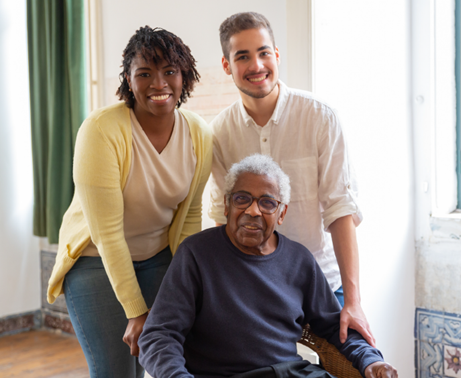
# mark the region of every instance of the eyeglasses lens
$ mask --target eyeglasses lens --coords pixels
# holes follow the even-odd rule
[[[234,193],[232,197],[233,202],[234,206],[240,209],[245,209],[249,207],[253,201],[253,197],[246,193]],[[268,197],[260,197],[257,202],[259,208],[261,212],[270,214],[277,210],[278,205],[277,201]]]

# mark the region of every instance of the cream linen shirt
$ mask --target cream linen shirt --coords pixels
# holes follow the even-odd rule
[[[213,158],[211,184],[211,204],[208,215],[218,223],[227,223],[224,213],[224,177],[231,166],[248,155],[259,153],[271,156],[291,179],[291,199],[285,220],[277,230],[286,236],[306,246],[315,257],[334,292],[341,286],[340,275],[328,228],[337,218],[352,214],[356,226],[361,222],[362,216],[356,200],[357,194],[355,178],[349,163],[344,135],[338,118],[331,108],[317,99],[309,92],[289,88],[279,80],[280,91],[275,109],[268,123],[262,127],[258,126],[245,110],[241,99],[220,113],[211,123],[213,134]]]

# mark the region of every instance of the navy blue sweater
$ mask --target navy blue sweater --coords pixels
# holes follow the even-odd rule
[[[277,233],[278,239],[277,249],[268,256],[256,256],[244,254],[233,245],[222,226],[203,231],[186,239],[180,246],[168,270],[139,340],[140,352],[140,362],[153,377],[163,378],[176,377],[225,377],[282,362],[300,360],[295,343],[300,339],[303,326],[308,323],[316,334],[329,340],[362,372],[371,363],[382,360],[381,353],[367,344],[357,332],[350,330],[347,341],[342,345],[339,340],[340,306],[315,260],[306,248]]]

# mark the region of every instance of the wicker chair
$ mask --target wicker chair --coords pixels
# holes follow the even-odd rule
[[[327,340],[317,336],[312,332],[309,325],[306,325],[303,330],[302,338],[298,342],[310,348],[318,354],[322,365],[324,369],[337,378],[362,378],[362,377],[358,370],[353,367],[351,362],[346,359],[337,349],[334,345],[330,344]]]

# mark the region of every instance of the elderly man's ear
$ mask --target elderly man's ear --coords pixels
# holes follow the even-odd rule
[[[283,209],[280,213],[278,221],[277,220],[278,225],[281,225],[282,224],[285,217],[287,211],[288,205],[282,205],[285,207]]]

